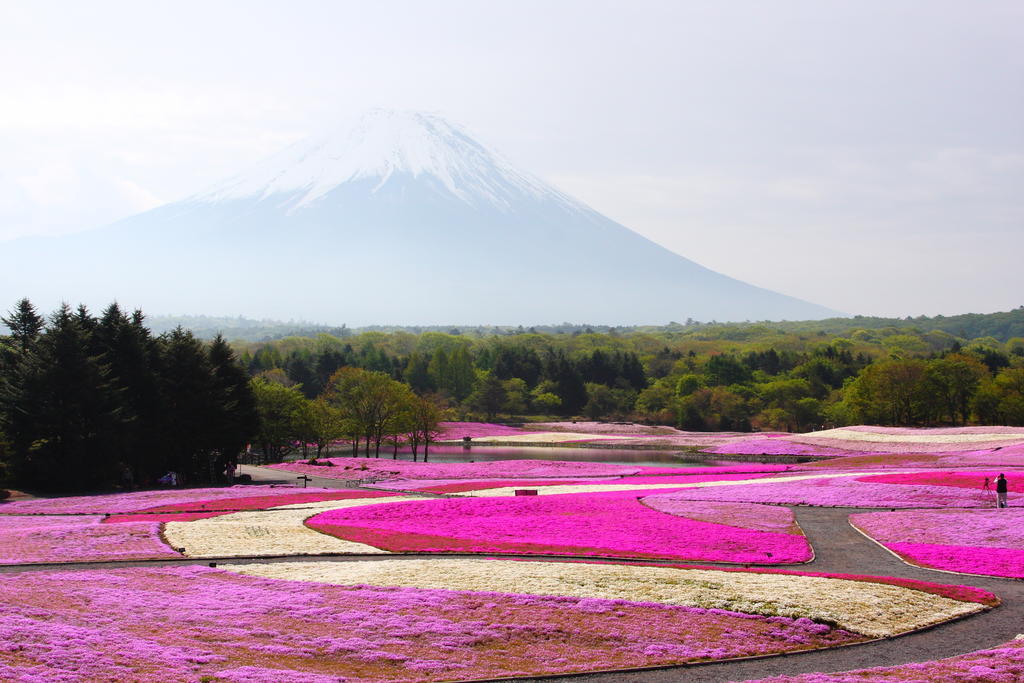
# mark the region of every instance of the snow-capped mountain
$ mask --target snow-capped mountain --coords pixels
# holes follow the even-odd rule
[[[0,245],[0,293],[11,301],[26,295],[45,309],[63,300],[101,306],[113,300],[154,313],[197,313],[321,321],[336,324],[536,324],[568,321],[602,324],[656,324],[676,320],[812,319],[836,315],[834,311],[737,281],[699,266],[612,221],[515,166],[442,118],[424,113],[374,110],[340,131],[303,141],[206,191],[97,230],[56,238],[23,239]]]
[[[439,183],[447,193],[469,204],[490,206],[505,211],[511,210],[518,199],[549,200],[576,209],[576,202],[536,178],[517,169],[507,160],[478,143],[459,128],[439,117],[424,113],[375,109],[362,116],[351,129],[341,134],[324,134],[298,143],[242,174],[234,177],[195,197],[199,201],[215,202],[231,199],[285,196],[293,200],[290,209],[306,207],[327,195],[342,184],[370,178],[377,183],[369,192],[373,195],[396,174],[405,174]]]

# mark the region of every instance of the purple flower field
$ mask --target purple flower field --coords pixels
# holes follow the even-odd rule
[[[129,522],[115,525],[103,524],[103,516],[66,516],[60,517],[0,515],[0,564],[44,563],[78,561],[161,559],[181,556],[163,542],[159,535],[160,524],[156,522]]]
[[[1024,639],[1017,639],[996,648],[981,650],[949,658],[889,667],[880,667],[833,673],[814,673],[792,676],[781,676],[759,679],[744,683],[867,683],[881,681],[905,681],[909,682],[956,681],[967,683],[1017,683],[1024,680]]]
[[[30,682],[117,680],[150,681],[195,681],[204,676],[239,681],[382,681],[454,680],[669,664],[825,647],[864,640],[862,636],[804,619],[757,616],[719,610],[597,599],[362,586],[350,587],[249,577],[199,566],[67,572],[34,572],[0,576],[0,590],[6,598],[0,628],[0,679]]]

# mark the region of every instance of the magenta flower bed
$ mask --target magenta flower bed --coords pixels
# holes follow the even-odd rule
[[[995,492],[995,480],[1000,472],[993,470],[987,471],[954,471],[936,472],[932,471],[897,474],[887,474],[864,477],[859,481],[894,484],[945,486],[981,490],[986,479],[988,479],[990,490]],[[1018,472],[1008,471],[1003,473],[1007,476],[1007,485],[1010,492],[1024,493],[1024,471]]]
[[[868,477],[857,478],[852,476],[771,483],[760,483],[684,489],[663,495],[679,500],[699,500],[841,507],[913,508],[932,507],[984,507],[993,505],[991,495],[979,490],[947,486],[922,485],[910,486],[865,481]],[[1010,493],[1009,500],[1011,505],[1020,505],[1022,495]]]
[[[413,491],[437,493],[459,493],[492,488],[509,487],[524,487],[533,488],[556,485],[588,485],[596,483],[621,483],[622,479],[615,476],[603,479],[585,479],[581,480],[565,479],[522,479],[466,480],[400,480],[380,482],[373,486],[391,491]]]
[[[102,516],[45,517],[41,516],[0,516],[0,564],[10,564],[161,559],[181,556],[163,542],[159,535],[159,524],[154,522],[136,522],[112,526],[102,524]]]
[[[137,513],[117,514],[105,518],[103,523],[117,523],[141,521],[187,521],[218,516],[244,510],[260,510],[272,507],[324,501],[382,497],[393,495],[385,492],[367,491],[331,491],[320,489],[314,491],[290,493],[281,495],[268,495],[221,499],[212,501],[200,501],[177,503],[145,509]]]
[[[451,680],[538,675],[611,668],[662,665],[812,649],[862,641],[863,637],[805,619],[771,618],[724,611],[617,601],[495,593],[343,586],[262,579],[200,567],[174,567],[0,575],[0,589],[5,597],[4,618],[0,630],[0,679],[32,681],[74,680],[195,681],[205,676],[244,681]]]
[[[548,460],[510,460],[469,463],[427,463],[388,459],[350,458],[330,458],[331,466],[309,465],[301,462],[274,464],[272,468],[327,478],[346,479],[388,478],[415,479],[475,479],[563,477],[570,478],[632,475],[645,471],[642,467],[590,462],[571,462]],[[686,472],[688,468],[677,468],[677,472]]]
[[[965,510],[937,510],[890,513],[866,513],[851,515],[850,521],[856,527],[911,563],[930,568],[964,573],[1019,578],[1024,578],[1024,508],[1011,509]]]
[[[176,505],[187,506],[204,503],[210,505],[219,499],[234,499],[257,496],[286,496],[299,494],[335,494],[337,490],[312,488],[304,489],[293,486],[240,486],[229,487],[157,490],[101,495],[34,499],[0,504],[0,514],[106,514],[135,512],[159,506]]]
[[[608,484],[609,485],[631,485],[642,486],[648,484],[660,485],[677,483],[681,486],[702,482],[725,480],[742,480],[773,476],[774,473],[726,473],[722,474],[709,474],[650,476],[637,476],[576,479],[508,479],[474,480],[453,479],[445,480],[400,480],[380,482],[373,486],[393,491],[420,491],[438,493],[459,493],[492,488],[511,487],[533,487],[578,485],[583,486]],[[703,468],[692,471],[699,472],[716,472],[720,469],[724,471],[729,468]]]
[[[889,667],[880,667],[833,673],[813,673],[791,676],[780,676],[760,679],[746,683],[864,683],[870,681],[955,681],[977,683],[1015,683],[1024,680],[1024,640],[1015,640],[996,648],[981,650],[949,658]]]
[[[322,532],[396,552],[449,552],[547,554],[602,557],[667,559],[740,563],[797,563],[811,559],[810,546],[802,535],[755,530],[674,516],[649,508],[638,501],[639,492],[574,494],[551,496],[450,499],[376,505],[368,508],[326,511],[307,520],[307,526]]]

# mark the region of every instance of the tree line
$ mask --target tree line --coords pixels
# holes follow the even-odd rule
[[[1024,338],[959,337],[942,330],[895,326],[878,329],[844,328],[844,333],[763,325],[699,325],[654,331],[490,334],[481,336],[451,332],[370,331],[338,337],[327,333],[262,342],[201,341],[180,326],[154,336],[140,311],[126,314],[114,303],[96,317],[83,307],[63,306],[44,320],[26,299],[1,319],[9,333],[0,337],[0,467],[26,486],[62,490],[98,488],[127,480],[142,484],[172,470],[188,483],[217,483],[226,464],[249,452],[266,461],[297,455],[320,459],[334,448],[353,455],[395,457],[401,446],[427,458],[441,419],[518,421],[569,418],[638,420],[693,430],[808,430],[857,423],[911,426],[978,424],[1024,425]]]
[[[251,376],[232,348],[219,334],[207,344],[179,326],[155,337],[147,327],[141,310],[128,315],[113,303],[97,317],[81,306],[74,310],[65,304],[44,320],[26,298],[0,319],[10,334],[0,337],[0,481],[39,490],[72,491],[152,485],[170,471],[181,485],[226,484],[228,467],[251,455],[263,462],[280,460],[296,451],[322,457],[336,441],[344,441],[352,455],[380,456],[383,447],[391,445],[394,456],[400,444],[427,458],[445,412],[440,398],[418,395],[386,373],[343,365],[333,372],[313,400],[280,370]]]
[[[1024,338],[1015,337],[1002,342],[992,337],[962,338],[941,330],[900,327],[848,330],[842,335],[821,330],[793,332],[774,326],[704,326],[689,331],[665,332],[475,335],[434,332],[368,332],[340,337],[324,334],[236,345],[243,365],[255,376],[274,375],[312,400],[327,390],[337,369],[351,367],[381,373],[406,386],[416,395],[438,398],[460,419],[515,420],[573,417],[616,420],[635,419],[693,430],[774,430],[807,431],[826,426],[864,423],[909,426],[980,424],[1024,424]]]

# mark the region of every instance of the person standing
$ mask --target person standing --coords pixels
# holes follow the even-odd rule
[[[1007,508],[1007,481],[1004,474],[1000,473],[996,480],[997,508]]]

